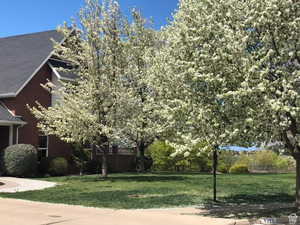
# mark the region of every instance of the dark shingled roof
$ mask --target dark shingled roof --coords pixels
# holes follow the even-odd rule
[[[14,123],[24,123],[24,121],[19,117],[12,115],[11,111],[10,113],[9,111],[6,107],[1,101],[0,104],[0,121],[4,121]]]
[[[22,35],[3,38],[0,38],[0,96],[7,95],[16,95],[19,89],[23,86],[42,64],[47,58],[53,50],[53,44],[50,39],[53,38],[54,40],[59,42],[63,40],[63,36],[54,30],[42,32]]]

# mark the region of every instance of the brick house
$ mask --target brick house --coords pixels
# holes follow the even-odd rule
[[[30,144],[34,146],[38,149],[39,158],[48,157],[52,158],[57,157],[64,157],[69,158],[72,151],[72,146],[64,142],[53,136],[46,136],[39,131],[37,127],[37,121],[27,108],[26,104],[33,106],[37,101],[46,107],[53,105],[58,97],[52,95],[40,86],[50,80],[55,84],[59,84],[58,80],[73,80],[77,77],[71,74],[59,73],[56,68],[61,64],[61,61],[52,56],[53,48],[52,39],[63,44],[64,41],[62,36],[54,30],[43,32],[0,38],[0,150],[10,145],[21,143]],[[121,171],[128,170],[133,160],[133,153],[125,150],[117,152],[112,151],[109,160],[113,171]],[[101,154],[93,151],[91,155],[95,158]]]

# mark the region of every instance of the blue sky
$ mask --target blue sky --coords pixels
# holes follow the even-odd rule
[[[75,17],[79,10],[84,4],[84,0],[1,0],[0,27],[0,37],[4,37],[14,35],[36,32],[54,29],[65,21],[70,21],[70,17]],[[141,10],[145,18],[149,18],[152,17],[155,23],[155,28],[157,29],[166,24],[166,18],[171,18],[172,14],[177,8],[178,0],[119,0],[120,5],[124,13],[127,14],[130,8],[135,7]]]

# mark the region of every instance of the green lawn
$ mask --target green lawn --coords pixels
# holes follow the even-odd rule
[[[17,198],[38,201],[79,205],[98,207],[121,208],[148,208],[169,207],[195,205],[208,201],[211,197],[212,178],[210,174],[173,174],[161,173],[159,174],[147,174],[143,175],[131,174],[111,174],[109,178],[105,181],[99,180],[98,176],[94,175],[81,177],[75,176],[48,178],[40,179],[42,180],[59,182],[60,186],[44,190],[10,194],[0,194],[0,197]],[[227,203],[258,203],[291,202],[294,200],[295,175],[291,174],[231,175],[218,175],[218,196],[220,201]]]

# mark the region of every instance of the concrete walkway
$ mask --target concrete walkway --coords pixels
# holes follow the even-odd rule
[[[18,192],[35,190],[39,190],[51,187],[53,187],[57,184],[53,182],[41,181],[37,180],[20,178],[8,177],[0,177],[0,182],[4,183],[4,185],[0,185],[0,192],[13,193]]]
[[[201,210],[192,208],[160,209],[136,210],[121,210],[107,209],[91,208],[79,206],[72,206],[60,204],[55,204],[35,202],[11,199],[0,199],[0,225],[48,225],[52,224],[65,225],[134,225],[211,225],[224,225],[235,224],[234,220],[215,218],[205,217],[198,214]]]

